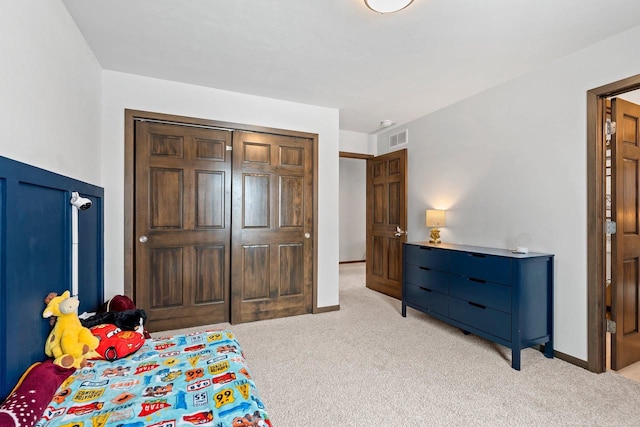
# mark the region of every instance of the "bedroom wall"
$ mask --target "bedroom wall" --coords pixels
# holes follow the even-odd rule
[[[339,143],[340,151],[354,153],[375,155],[377,151],[377,136],[372,134],[367,134],[359,132],[343,130],[339,130]]]
[[[636,90],[634,91],[628,92],[624,94],[619,95],[619,97],[631,102],[638,104],[640,104],[640,90]]]
[[[424,225],[424,211],[428,208],[447,209],[447,227],[442,230],[443,241],[484,246],[513,247],[515,237],[522,232],[531,236],[531,251],[555,253],[555,349],[583,360],[587,360],[587,281],[586,106],[587,90],[640,73],[640,56],[627,54],[637,50],[637,42],[640,38],[640,26],[565,57],[534,72],[404,125],[409,131],[409,232],[412,237],[429,234]],[[383,143],[379,142],[379,154],[386,150]],[[615,60],[603,60],[602,51]],[[386,133],[380,135],[379,141],[385,141]]]
[[[100,152],[101,148],[100,122],[101,118],[101,68],[61,1],[22,0],[14,2],[3,2],[0,18],[0,50],[3,59],[0,73],[0,126],[4,134],[0,141],[0,155],[78,179],[98,185],[102,183]]]
[[[102,149],[105,195],[108,201],[105,211],[105,298],[123,292],[124,260],[124,109],[133,109],[238,123],[315,133],[319,134],[318,188],[318,307],[338,305],[338,224],[335,220],[338,215],[338,163],[339,123],[338,110],[277,100],[110,71],[103,71],[103,92]]]

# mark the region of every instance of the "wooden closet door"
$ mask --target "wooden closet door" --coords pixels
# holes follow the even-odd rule
[[[247,132],[234,132],[233,147],[233,175],[232,294],[231,315],[232,323],[236,323],[308,313],[312,311],[313,269],[313,145],[312,139]]]
[[[231,223],[230,218],[231,174],[231,160],[227,148],[231,143],[231,132],[170,124],[147,122],[136,122],[135,165],[135,288],[135,304],[148,313],[147,329],[153,331],[224,322],[229,320],[230,254]]]

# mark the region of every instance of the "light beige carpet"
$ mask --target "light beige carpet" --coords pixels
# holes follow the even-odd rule
[[[260,394],[276,427],[359,426],[640,426],[640,384],[610,372],[598,375],[557,359],[546,359],[538,350],[523,350],[521,372],[510,368],[510,350],[472,335],[465,336],[457,329],[409,308],[407,318],[401,318],[399,301],[367,289],[364,285],[364,264],[342,264],[340,268],[340,311],[235,325],[223,324],[214,326],[233,330],[243,348]]]

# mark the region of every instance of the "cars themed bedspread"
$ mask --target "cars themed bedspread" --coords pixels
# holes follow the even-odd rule
[[[127,357],[113,362],[103,361],[92,361],[90,365],[77,371],[64,382],[36,426],[45,427],[166,427],[199,425],[220,427],[233,426],[271,426],[268,416],[260,399],[246,363],[239,343],[229,330],[214,330],[149,340],[135,353]]]

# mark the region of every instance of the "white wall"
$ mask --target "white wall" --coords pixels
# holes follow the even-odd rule
[[[105,239],[105,298],[123,292],[124,260],[124,109],[132,109],[283,129],[314,133],[319,134],[318,188],[318,307],[338,305],[338,225],[335,220],[338,216],[338,189],[339,123],[338,110],[283,101],[109,71],[103,71],[103,119],[102,123],[103,165],[106,206]]]
[[[3,2],[0,15],[0,53],[2,57],[0,68],[0,126],[2,133],[0,140],[0,155],[97,185],[102,184],[100,151],[101,89],[101,68],[86,43],[61,1],[22,0],[13,2]]]
[[[376,155],[377,149],[377,139],[376,135],[344,130],[340,130],[339,133],[340,142],[339,140],[340,151],[355,153]]]
[[[555,349],[583,360],[587,359],[587,286],[586,97],[587,90],[640,73],[640,55],[628,55],[637,50],[637,42],[640,38],[640,26],[568,56],[534,72],[407,124],[409,131],[409,236],[428,235],[424,223],[425,208],[447,209],[447,227],[442,230],[443,241],[484,246],[513,247],[515,237],[520,233],[527,233],[532,237],[531,251],[555,253]],[[602,60],[602,51],[615,61]],[[380,152],[385,151],[384,144],[378,143]]]
[[[619,95],[618,97],[634,103],[636,104],[640,104],[640,90],[636,90],[629,92]]]

